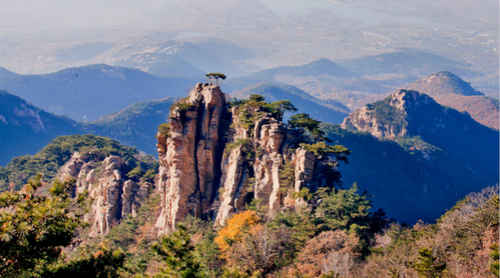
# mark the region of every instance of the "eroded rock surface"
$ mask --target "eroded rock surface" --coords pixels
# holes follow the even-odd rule
[[[75,152],[72,156],[59,170],[57,179],[64,181],[71,179],[75,181],[72,193],[75,197],[81,194],[88,194],[89,201],[90,206],[84,220],[90,224],[88,235],[91,237],[107,234],[113,225],[117,224],[122,219],[128,215],[135,215],[140,205],[147,197],[153,185],[148,182],[136,182],[126,177],[125,164],[122,158],[118,156],[111,155],[104,157],[100,154],[91,152],[85,153]]]
[[[218,86],[207,84],[197,84],[188,97],[175,104],[170,112],[168,127],[158,134],[159,170],[158,189],[162,197],[162,211],[155,225],[160,234],[174,230],[176,224],[190,214],[207,219],[215,219],[216,225],[222,225],[231,214],[245,208],[250,204],[258,206],[271,216],[286,208],[293,208],[300,202],[293,192],[299,192],[305,187],[311,186],[313,180],[321,180],[321,167],[317,167],[318,160],[313,154],[298,146],[296,135],[291,134],[282,119],[282,113],[265,106],[264,102],[260,100],[228,104],[224,95]]]

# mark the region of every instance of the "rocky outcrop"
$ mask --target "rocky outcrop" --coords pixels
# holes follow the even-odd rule
[[[216,196],[218,183],[220,178],[220,164],[222,153],[223,142],[220,138],[222,131],[222,120],[226,105],[224,95],[218,86],[197,84],[186,99],[182,100],[173,106],[169,118],[169,127],[168,134],[158,134],[158,141],[159,163],[160,163],[158,187],[162,197],[162,209],[156,225],[161,233],[174,229],[177,221],[190,214],[200,217],[210,212],[212,203]]]
[[[300,202],[296,195],[305,187],[315,189],[317,185],[312,186],[313,180],[319,181],[322,174],[321,160],[310,152],[300,147],[297,132],[293,133],[282,121],[283,113],[279,108],[270,106],[261,99],[256,99],[227,104],[224,95],[218,86],[207,84],[197,84],[187,97],[173,106],[169,116],[169,123],[158,132],[159,172],[158,189],[162,197],[162,211],[155,224],[159,233],[167,233],[175,229],[175,225],[189,214],[208,219],[215,219],[216,225],[221,225],[233,213],[251,204],[258,206],[270,216],[283,209],[296,207]]]
[[[392,94],[384,100],[369,104],[355,111],[345,118],[341,126],[343,129],[355,130],[369,133],[378,138],[394,139],[398,137],[411,136],[415,135],[414,129],[418,125],[424,126],[414,121],[426,112],[431,112],[435,114],[436,110],[441,110],[441,106],[428,96],[420,93],[416,91],[400,89]],[[439,118],[433,119],[435,125],[439,125]],[[429,109],[433,111],[424,111]]]
[[[137,210],[148,195],[153,185],[149,182],[137,182],[127,177],[126,164],[122,158],[114,155],[104,156],[96,152],[89,152],[83,153],[75,152],[72,156],[59,170],[57,179],[64,181],[74,179],[74,186],[71,191],[74,197],[78,196],[81,194],[87,194],[89,198],[89,204],[88,213],[84,216],[84,220],[90,224],[88,234],[91,238],[108,233],[112,226],[128,215],[136,215]]]

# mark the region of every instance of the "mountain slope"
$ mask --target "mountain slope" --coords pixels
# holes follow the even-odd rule
[[[56,137],[61,135],[84,134],[93,134],[110,137],[125,144],[130,145],[150,154],[156,154],[156,135],[157,127],[166,120],[165,116],[169,111],[175,98],[167,98],[134,104],[116,113],[103,117],[98,121],[87,123],[76,122],[68,118],[52,114],[32,105],[21,98],[0,90],[0,148],[0,165],[4,165],[16,156],[34,154]]]
[[[84,219],[91,225],[82,229],[79,234],[80,240],[105,234],[116,224],[128,215],[135,215],[153,188],[154,177],[157,172],[157,164],[153,157],[140,153],[136,149],[122,145],[115,141],[108,138],[90,135],[74,135],[57,137],[35,155],[28,155],[17,157],[4,167],[0,167],[0,192],[10,187],[19,189],[32,177],[38,174],[42,174],[43,186],[37,190],[41,193],[48,190],[52,181],[56,179],[62,182],[72,181],[70,191],[72,196],[88,196]]]
[[[306,64],[293,66],[282,66],[260,71],[242,77],[230,78],[224,86],[233,89],[241,89],[257,83],[268,82],[283,82],[288,83],[289,79],[317,78],[321,77],[348,78],[356,75],[347,69],[327,59],[322,59],[316,60]],[[291,83],[289,84],[296,85]]]
[[[453,196],[462,196],[469,191],[476,191],[485,186],[498,183],[499,165],[498,153],[499,149],[499,136],[498,132],[475,121],[467,114],[440,105],[427,95],[407,90],[399,90],[382,101],[370,104],[354,112],[344,120],[342,127],[351,130],[369,133],[381,139],[395,141],[408,151],[425,160],[433,167],[433,171],[424,171],[423,173],[436,173],[436,176],[449,176],[440,185],[436,184],[434,188],[426,187],[426,191]]]
[[[499,104],[498,100],[486,96],[472,88],[470,84],[466,82],[454,74],[449,72],[438,72],[408,85],[407,88],[423,92],[433,97],[440,104],[451,107],[459,111],[465,111],[470,114],[473,119],[485,125],[498,130],[499,128]]]
[[[11,158],[15,156],[33,153],[37,151],[48,143],[52,139],[59,135],[72,134],[79,131],[79,125],[74,121],[70,119],[48,113],[32,105],[18,97],[0,90],[0,165],[7,163]]]
[[[405,148],[397,143],[389,140],[381,140],[369,134],[346,130],[337,126],[327,125],[324,130],[334,144],[342,144],[352,151],[348,163],[339,167],[345,187],[349,187],[352,183],[356,182],[362,190],[367,190],[374,202],[374,207],[384,209],[388,216],[397,220],[409,223],[414,223],[419,219],[432,222],[447,209],[471,191],[478,191],[485,187],[496,183],[497,178],[486,169],[477,169],[476,173],[470,174],[463,162],[453,162],[443,150],[434,150],[431,156],[427,157],[414,149]]]
[[[158,126],[166,121],[166,115],[169,113],[171,105],[175,102],[175,98],[165,98],[163,99],[144,102],[131,105],[116,113],[104,117],[94,122],[84,125],[84,131],[109,137],[120,141],[121,143],[134,146],[150,154],[156,154],[156,134]]]
[[[336,123],[340,123],[347,115],[347,113],[351,110],[339,102],[332,101],[328,102],[323,102],[323,101],[311,96],[298,88],[288,85],[275,83],[265,83],[253,87],[247,88],[241,91],[233,93],[232,96],[240,98],[245,98],[252,94],[258,94],[264,96],[268,101],[288,100],[292,102],[301,113],[307,113],[315,118],[325,122]]]
[[[92,65],[82,67],[70,68],[49,74],[37,75],[18,75],[4,80],[0,79],[0,88],[6,89],[11,93],[21,97],[41,108],[50,112],[69,116],[77,121],[93,121],[104,115],[118,111],[131,104],[142,101],[161,98],[167,95],[174,96],[182,93],[187,90],[192,81],[180,78],[160,78],[138,70],[104,65]]]

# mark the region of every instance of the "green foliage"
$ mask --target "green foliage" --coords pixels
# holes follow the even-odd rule
[[[170,128],[170,127],[169,123],[163,123],[158,126],[158,131],[161,135],[166,136],[168,136]]]
[[[217,72],[212,72],[214,73],[207,73],[205,76],[209,78],[220,79],[225,80],[227,78],[225,74]]]
[[[294,192],[293,197],[296,198],[300,198],[306,201],[308,201],[312,199],[313,195],[307,187],[303,187],[299,192]]]
[[[311,144],[302,143],[300,146],[307,150],[311,152],[319,159],[326,158],[330,156],[334,156],[336,160],[347,162],[347,157],[351,152],[345,147],[341,145],[328,145],[323,141]]]
[[[28,155],[15,158],[4,168],[0,167],[0,191],[5,190],[11,183],[18,189],[30,179],[38,174],[42,174],[42,180],[47,183],[54,177],[61,166],[70,159],[74,152],[86,153],[97,158],[104,158],[110,155],[120,156],[125,161],[126,165],[130,170],[134,168],[139,160],[143,162],[143,169],[147,170],[158,166],[152,157],[140,154],[136,149],[121,145],[118,141],[103,137],[91,135],[74,135],[70,136],[62,136],[55,139],[34,156]]]
[[[122,269],[125,258],[125,254],[120,250],[113,251],[102,247],[99,251],[92,255],[84,254],[78,258],[67,262],[60,263],[54,266],[51,266],[43,275],[44,278],[64,278],[73,276],[80,277],[112,278],[118,278]]]
[[[68,190],[72,185],[68,184],[56,183],[47,196],[39,195],[35,193],[42,185],[41,176],[39,175],[30,180],[21,191],[0,193],[0,276],[4,277],[21,276],[35,277],[46,270],[49,265],[55,262],[60,256],[63,247],[69,245],[77,228],[82,225],[78,211],[69,209],[83,200],[71,200]]]
[[[430,155],[436,152],[442,151],[441,149],[433,145],[426,142],[419,136],[414,136],[416,137],[399,137],[395,138],[395,142],[399,144],[402,148],[409,152],[412,155],[418,152]]]
[[[132,179],[137,181],[143,174],[144,173],[142,168],[140,164],[139,163],[136,167],[131,170],[126,174],[128,178]]]
[[[411,227],[404,227],[394,224],[384,232],[385,244],[376,249],[372,249],[372,253],[366,263],[371,266],[365,272],[378,272],[380,276],[387,274],[397,278],[406,273],[426,277],[497,277],[498,265],[497,249],[499,236],[498,227],[498,187],[487,188],[479,193],[470,194],[442,216],[436,223],[426,225],[420,222]],[[489,252],[490,260],[485,258]]]
[[[389,125],[401,127],[401,129],[406,128],[408,124],[402,111],[397,109],[393,106],[388,103],[389,98],[370,104],[367,104],[367,108],[375,113],[375,116],[380,123],[384,125]]]
[[[280,187],[281,189],[286,190],[293,188],[294,188],[295,178],[295,171],[293,163],[290,161],[286,161],[284,164],[280,165],[279,173]]]
[[[297,212],[283,212],[279,214],[273,219],[268,223],[272,227],[277,227],[282,226],[286,227],[291,230],[291,242],[290,249],[294,252],[293,257],[304,247],[306,242],[318,233],[318,227],[315,223],[314,217],[308,209],[304,209]]]
[[[233,142],[227,144],[224,150],[228,155],[232,150],[236,148],[241,147],[241,152],[245,154],[245,159],[246,157],[247,161],[252,161],[255,157],[255,153],[252,142],[250,139],[244,138],[246,139],[237,139]]]
[[[113,227],[110,231],[105,237],[106,240],[110,242],[111,246],[114,248],[121,248],[126,249],[134,244],[139,244],[138,239],[139,234],[138,234],[137,230],[141,227],[147,223],[155,220],[155,212],[160,203],[160,195],[153,194],[148,198],[146,199],[138,210],[136,216],[129,215],[124,219],[117,225]]]
[[[256,121],[261,118],[267,115],[281,121],[283,118],[284,113],[288,111],[292,112],[297,110],[291,102],[287,100],[283,100],[270,103],[266,102],[264,97],[260,95],[256,94],[251,94],[247,100],[233,100],[230,105],[230,106],[239,108],[237,110],[239,120],[245,129],[252,129]]]
[[[365,193],[359,195],[357,185],[355,184],[349,189],[343,189],[329,192],[323,191],[320,197],[321,201],[315,211],[316,217],[322,230],[330,230],[341,229],[360,234],[369,228],[369,220],[371,205],[370,201]]]
[[[312,136],[314,140],[325,140],[324,133],[320,128],[320,123],[322,122],[312,119],[308,114],[302,113],[292,115],[288,121],[288,123],[291,128],[298,129],[305,129]]]
[[[166,268],[158,275],[155,277],[170,277],[189,278],[204,277],[201,272],[201,266],[194,254],[195,248],[191,241],[191,235],[185,226],[179,225],[176,231],[162,238],[159,243],[153,246],[154,250],[163,258],[166,264]]]
[[[416,261],[413,266],[419,275],[419,277],[426,278],[441,278],[446,268],[446,263],[438,261],[438,258],[434,257],[431,249],[423,248],[418,251],[419,255]]]
[[[188,99],[185,98],[180,100],[171,106],[171,111],[177,111],[179,115],[181,121],[185,121],[186,119],[186,113],[194,108],[196,106],[193,104],[188,102]]]

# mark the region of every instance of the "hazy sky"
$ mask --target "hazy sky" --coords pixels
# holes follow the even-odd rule
[[[44,29],[61,29],[107,27],[129,25],[141,25],[146,28],[160,20],[168,21],[168,18],[158,18],[160,13],[170,13],[179,2],[181,6],[196,9],[200,7],[209,6],[207,0],[87,0],[83,1],[69,0],[0,0],[0,28],[7,28],[14,31]],[[350,0],[267,0],[261,2],[277,15],[284,16],[303,13],[316,8],[332,8],[335,3],[350,2]],[[241,0],[217,0],[217,5],[222,11],[228,3],[237,3]]]
[[[0,31],[6,32],[35,31],[40,29],[51,30],[79,28],[104,28],[122,26],[133,26],[137,28],[150,28],[155,26],[159,21],[168,22],[168,14],[172,12],[183,13],[188,13],[191,8],[195,9],[212,8],[209,1],[203,0],[87,0],[83,1],[69,0],[0,0]],[[363,12],[363,6],[373,10],[374,6],[381,11],[395,13],[399,11],[403,13],[410,13],[414,10],[424,10],[428,8],[430,13],[447,14],[461,14],[481,20],[491,21],[498,18],[498,0],[364,0],[360,1],[356,0],[266,0],[261,2],[277,15],[284,16],[291,14],[300,14],[316,8],[334,11],[340,9],[345,13]],[[216,3],[218,9],[224,10],[225,6],[237,4],[240,0],[219,0],[211,3]],[[174,11],[179,2],[187,10]],[[378,8],[376,3],[381,3]]]

